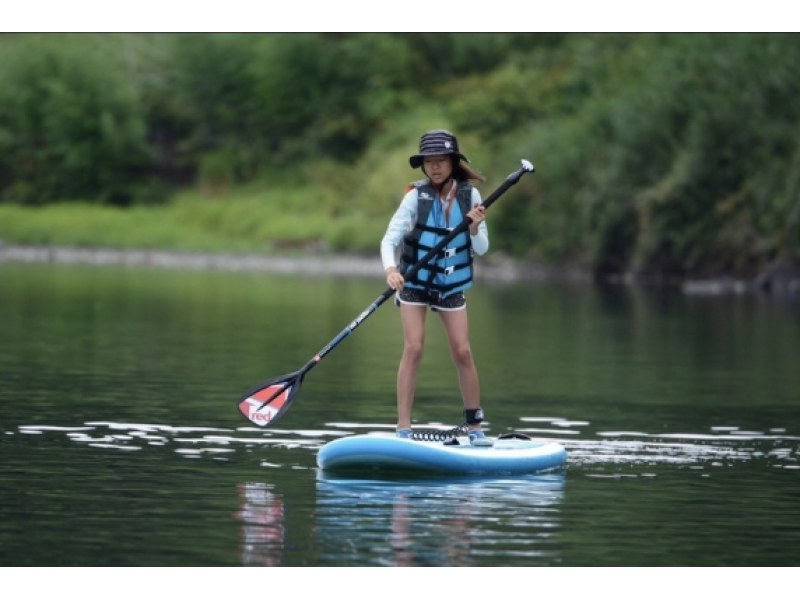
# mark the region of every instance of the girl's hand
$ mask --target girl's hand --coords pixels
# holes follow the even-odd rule
[[[470,227],[470,234],[473,235],[479,234],[478,233],[479,226],[481,222],[485,221],[485,208],[481,205],[479,205],[474,207],[469,211],[467,215],[472,221]]]
[[[386,270],[387,278],[386,276],[386,281],[389,286],[396,291],[400,291],[404,285],[404,278],[395,267],[391,267]]]

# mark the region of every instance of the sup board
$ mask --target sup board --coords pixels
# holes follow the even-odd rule
[[[563,446],[556,442],[516,436],[512,438],[498,438],[491,447],[472,447],[466,438],[460,439],[457,445],[436,441],[421,441],[398,438],[394,436],[366,434],[339,438],[324,445],[317,453],[317,465],[323,471],[339,473],[355,472],[392,473],[417,473],[451,475],[509,475],[543,473],[557,470],[566,464],[567,454]]]

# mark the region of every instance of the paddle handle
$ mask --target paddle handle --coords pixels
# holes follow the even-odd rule
[[[465,231],[472,224],[472,220],[469,216],[465,216],[464,220],[447,235],[417,262],[402,275],[407,280],[413,280],[420,269],[424,268],[431,259],[432,259],[443,249],[457,236]],[[485,199],[480,203],[486,210],[512,186],[517,183],[524,174],[528,172],[534,172],[535,168],[531,162],[523,159],[518,170],[508,175],[502,184]]]

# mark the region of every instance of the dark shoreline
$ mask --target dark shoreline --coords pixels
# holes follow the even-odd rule
[[[242,271],[303,275],[384,277],[378,253],[373,257],[345,254],[297,255],[290,256],[133,249],[0,245],[0,263],[48,263],[105,266],[113,265],[180,269]],[[632,276],[620,276],[601,282],[616,285],[679,288],[687,294],[702,295],[742,294],[755,293],[800,296],[800,269],[780,264],[752,279],[744,279],[727,276],[675,281],[654,280]],[[589,271],[577,269],[558,269],[529,264],[503,256],[493,255],[476,261],[476,272],[483,279],[504,282],[535,282],[552,281],[591,284],[597,282]]]

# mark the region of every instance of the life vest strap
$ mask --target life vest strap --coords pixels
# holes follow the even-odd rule
[[[419,242],[418,240],[410,239],[404,244],[403,251],[403,257],[410,262],[416,257],[416,251],[419,250],[426,252],[430,251],[433,247]],[[463,245],[456,247],[452,247],[446,248],[439,252],[434,258],[437,259],[450,258],[470,249],[472,248],[467,245]]]
[[[444,267],[429,263],[419,268],[417,272],[417,276],[415,278],[416,282],[423,283],[429,286],[437,286],[433,284],[428,285],[428,283],[433,276],[429,276],[429,281],[419,281],[419,273],[424,270],[425,270],[433,274],[441,274],[448,276],[455,272],[471,266],[469,263],[454,265]],[[452,286],[457,286],[464,283],[462,281]]]

